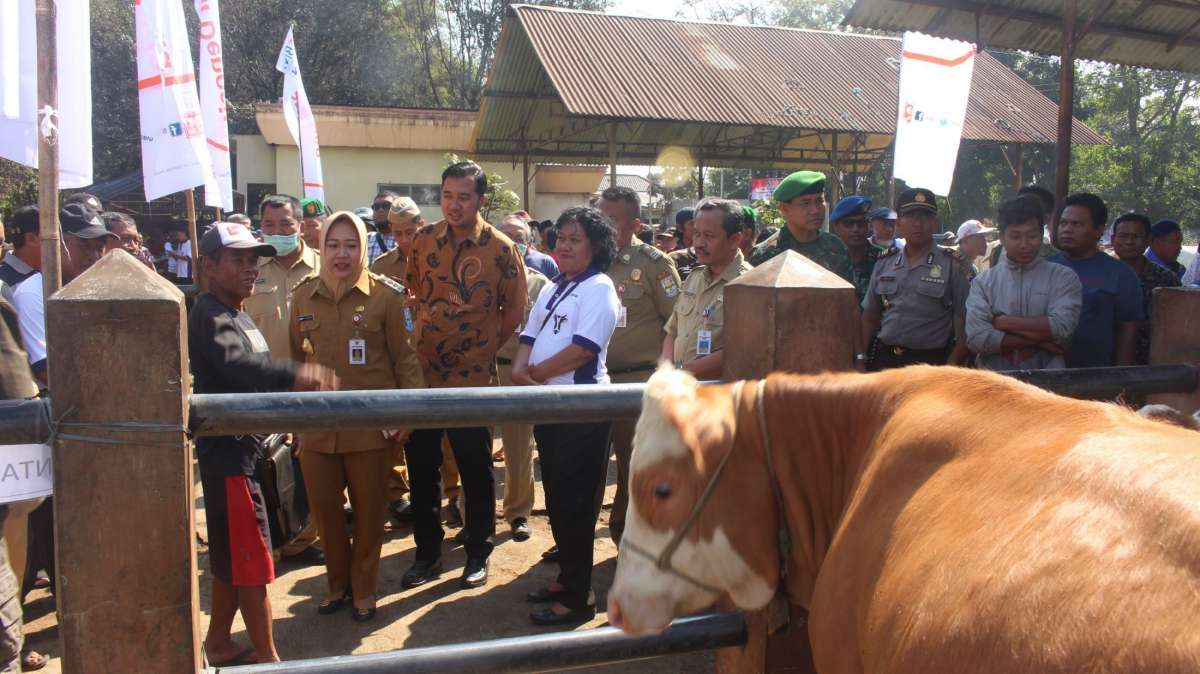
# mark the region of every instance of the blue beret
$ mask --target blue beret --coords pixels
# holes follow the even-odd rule
[[[1174,232],[1181,232],[1181,226],[1175,221],[1167,219],[1156,221],[1150,228],[1150,234],[1151,238],[1155,238],[1167,235]]]
[[[825,185],[825,174],[814,171],[797,171],[787,176],[776,188],[773,193],[774,199],[778,202],[789,202],[793,199],[800,196],[823,193]]]
[[[830,214],[829,218],[832,223],[848,217],[857,216],[864,216],[871,210],[872,201],[860,195],[852,195],[843,198],[838,202]]]
[[[881,207],[871,211],[868,215],[868,220],[880,219],[887,220],[897,220],[898,218],[897,213],[892,209],[885,207]]]
[[[679,210],[675,215],[675,224],[681,226],[694,219],[694,209],[689,207]]]

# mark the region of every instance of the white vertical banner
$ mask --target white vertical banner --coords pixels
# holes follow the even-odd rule
[[[137,73],[144,183],[147,201],[204,184],[206,194],[219,192],[207,146],[207,139],[195,83],[195,74],[181,0],[136,0]]]
[[[229,212],[234,211],[231,165],[225,91],[225,63],[223,59],[222,36],[218,0],[194,0],[195,9],[199,19],[199,92],[207,143],[214,174],[219,190],[205,193],[205,205]]]
[[[303,84],[293,36],[293,29],[289,28],[275,68],[285,76],[281,104],[286,124],[299,149],[304,196],[325,201],[323,179],[315,120]]]
[[[906,32],[903,37],[900,65],[898,113],[895,145],[894,178],[903,180],[911,187],[922,187],[942,196],[949,194],[962,133],[974,66],[975,48],[971,43],[934,37],[914,32]]]
[[[35,0],[0,0],[0,156],[33,168],[38,166],[38,136],[56,126],[59,158],[59,187],[76,189],[93,183],[91,67],[90,48],[90,9],[88,0],[57,0],[56,27],[58,74],[58,110],[39,111],[37,101],[37,68]]]

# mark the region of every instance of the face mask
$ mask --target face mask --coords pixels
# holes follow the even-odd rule
[[[523,258],[524,257],[528,249],[527,245],[523,243],[517,243],[514,245]]]
[[[285,256],[295,251],[299,244],[299,234],[294,234],[290,235],[263,235],[264,243],[273,246],[279,256]]]

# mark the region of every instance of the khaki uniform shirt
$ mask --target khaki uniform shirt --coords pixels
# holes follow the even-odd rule
[[[610,376],[640,369],[652,370],[662,351],[664,325],[672,315],[682,284],[674,262],[659,250],[634,237],[618,254],[607,273],[616,288],[624,316],[618,315],[617,327],[609,344],[606,366]]]
[[[959,253],[935,246],[926,256],[911,267],[903,250],[880,257],[875,266],[863,304],[863,310],[879,313],[881,317],[879,338],[884,344],[920,350],[940,349],[948,346],[955,335],[955,324],[965,320],[965,304],[970,284]]]
[[[488,386],[497,382],[496,352],[512,335],[500,335],[504,319],[524,315],[527,295],[523,258],[508,237],[479,217],[475,228],[462,239],[456,241],[445,221],[422,227],[416,234],[409,259],[406,287],[415,295],[420,335],[417,346],[427,384],[431,387]]]
[[[542,290],[550,281],[544,274],[530,267],[525,267],[528,300],[524,312],[524,316],[521,323],[497,353],[498,358],[510,364],[514,358],[519,347],[519,336],[528,320],[529,314]]]
[[[343,390],[369,390],[425,387],[419,362],[410,342],[413,320],[404,288],[387,277],[374,274],[367,274],[336,303],[331,292],[317,275],[310,277],[295,287],[289,324],[289,342],[293,360],[320,364],[336,371]],[[390,448],[392,441],[383,437],[379,429],[302,434],[301,441],[303,449],[326,453],[339,453]],[[352,355],[352,347],[360,339],[363,351]],[[351,363],[355,356],[361,358],[361,363]]]
[[[277,258],[262,257],[259,261],[259,276],[255,283],[252,295],[245,300],[244,309],[265,337],[273,358],[286,359],[290,354],[289,321],[293,291],[296,285],[311,275],[320,273],[320,253],[301,242],[301,254],[290,269],[285,269]]]
[[[711,333],[710,353],[715,353],[723,349],[723,293],[726,283],[753,269],[739,250],[732,261],[717,278],[712,277],[707,266],[702,265],[695,267],[685,283],[682,294],[665,328],[666,332],[675,334],[673,353],[675,363],[677,367],[701,357],[697,352],[699,334],[703,329]]]
[[[393,249],[378,257],[370,266],[370,271],[390,278],[398,283],[403,284],[407,283],[406,276],[408,263],[407,258],[398,247]]]

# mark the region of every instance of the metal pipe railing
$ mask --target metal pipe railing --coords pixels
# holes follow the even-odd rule
[[[379,428],[434,428],[484,426],[500,423],[541,423],[635,418],[640,413],[644,384],[617,384],[597,386],[498,387],[293,393],[198,394],[191,397],[191,429],[195,435],[215,435]],[[1013,371],[1006,374],[1062,395],[1083,398],[1111,398],[1123,392],[1140,395],[1191,392],[1200,387],[1196,366],[1181,364],[1152,366]],[[49,403],[44,400],[0,401],[0,445],[45,442],[49,436]]]
[[[398,650],[384,653],[329,657],[217,669],[222,674],[333,674],[380,674],[398,672],[409,674],[474,674],[481,672],[510,674],[570,670],[596,665],[636,661],[676,654],[745,645],[747,636],[743,615],[736,613],[715,613],[677,619],[663,634],[632,638],[612,626],[588,630],[506,638],[485,641]]]

